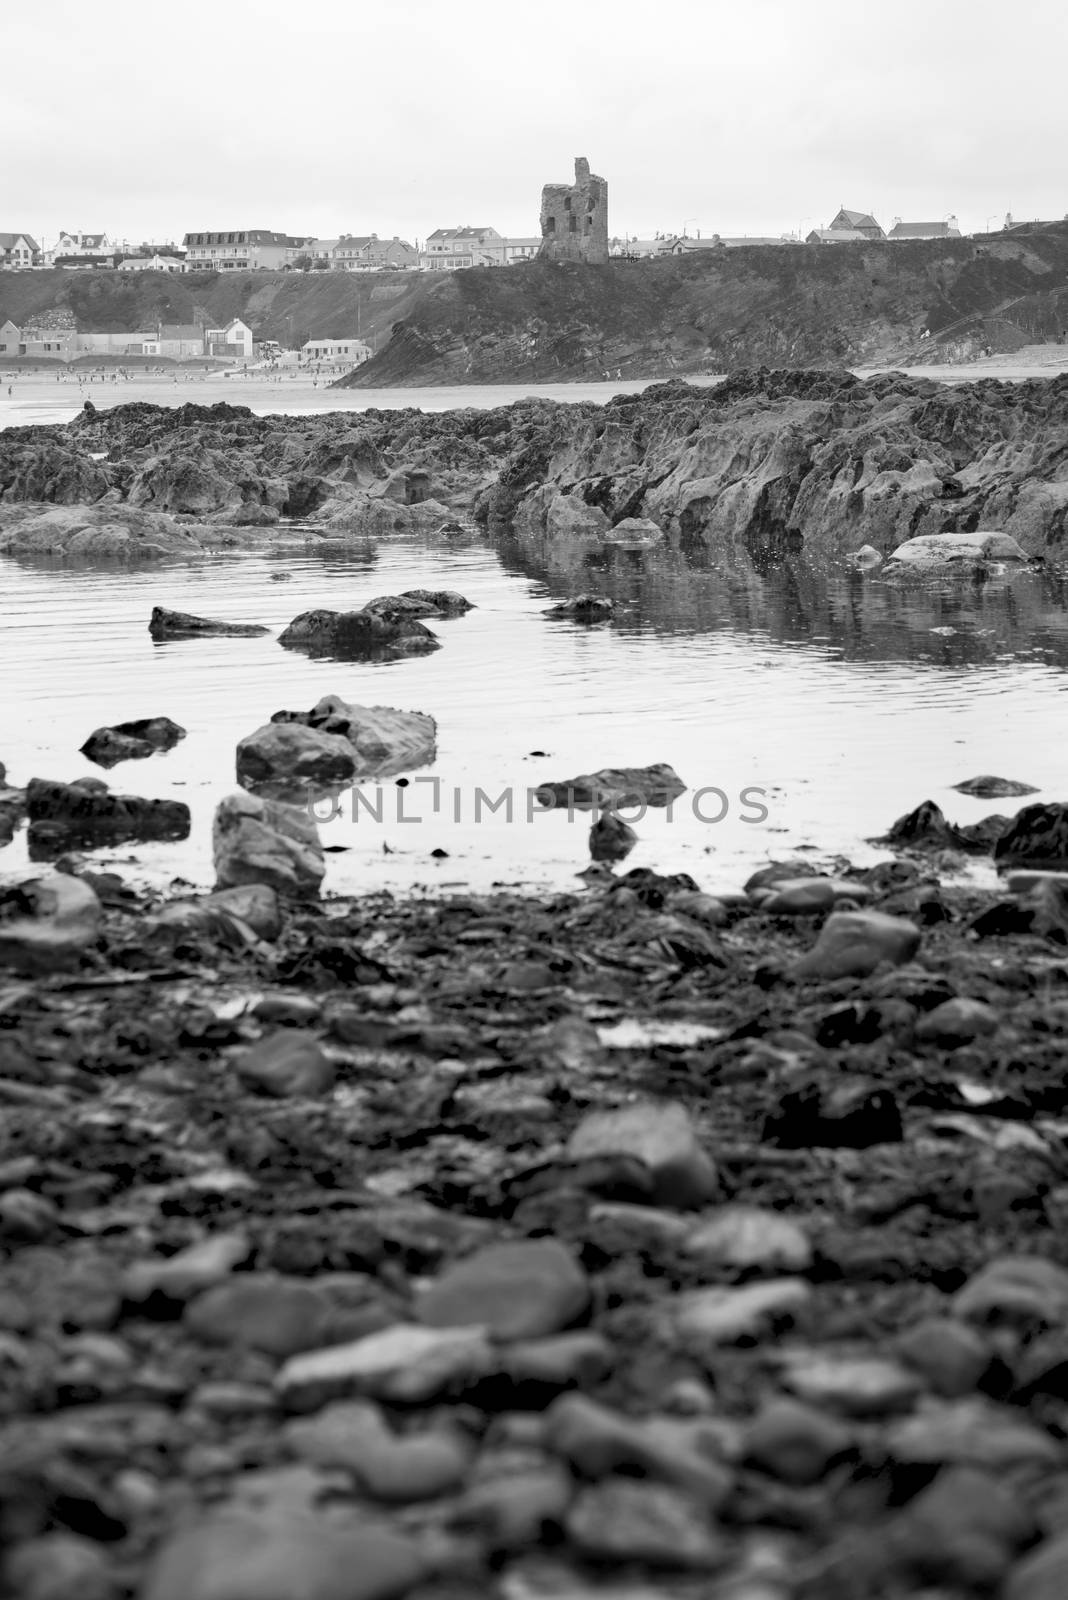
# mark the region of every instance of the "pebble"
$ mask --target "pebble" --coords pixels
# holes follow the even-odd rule
[[[959,1290],[952,1301],[954,1316],[983,1325],[1007,1325],[1022,1329],[1061,1326],[1068,1320],[1068,1270],[1043,1257],[1020,1255],[998,1258],[988,1264]]]
[[[522,1470],[489,1477],[466,1491],[453,1512],[453,1526],[476,1534],[492,1554],[542,1547],[548,1535],[555,1535],[562,1527],[574,1490],[570,1474],[556,1463],[547,1462]]]
[[[799,1398],[812,1405],[837,1411],[854,1418],[879,1416],[909,1408],[921,1393],[922,1386],[917,1374],[896,1361],[876,1356],[853,1356],[812,1351],[798,1354],[790,1353],[784,1360],[783,1383]]]
[[[906,1464],[958,1463],[1002,1471],[1027,1463],[1056,1467],[1062,1460],[1059,1446],[1048,1433],[1028,1421],[1024,1415],[1000,1407],[984,1399],[977,1397],[951,1401],[931,1402],[912,1417],[892,1426],[886,1444],[893,1459]]]
[[[322,1346],[330,1336],[331,1307],[325,1297],[310,1283],[269,1273],[236,1274],[231,1280],[213,1287],[188,1304],[183,1322],[190,1333],[205,1343],[259,1350],[280,1359]]]
[[[906,1556],[908,1565],[925,1577],[986,1592],[996,1587],[1010,1566],[1016,1551],[1034,1538],[1034,1520],[1011,1491],[988,1474],[964,1465],[945,1469],[930,1487],[912,1501],[894,1529],[896,1548]]]
[[[803,1279],[792,1275],[734,1288],[719,1287],[693,1291],[678,1298],[677,1329],[689,1341],[699,1344],[730,1344],[755,1342],[772,1331],[793,1325],[811,1302],[811,1288]]]
[[[143,1304],[157,1294],[167,1301],[182,1303],[229,1277],[234,1268],[247,1260],[251,1252],[251,1242],[245,1232],[235,1231],[217,1234],[196,1243],[168,1258],[138,1262],[127,1270],[122,1283],[124,1298],[132,1304]]]
[[[53,1531],[11,1546],[0,1563],[0,1587],[15,1600],[116,1600],[121,1591],[118,1577],[113,1571],[104,1549],[96,1542],[68,1532]]]
[[[589,1280],[569,1250],[554,1239],[540,1238],[491,1245],[451,1265],[416,1296],[415,1309],[419,1320],[432,1327],[483,1326],[492,1337],[503,1340],[535,1339],[554,1334],[575,1322],[590,1306]]]
[[[920,1373],[929,1389],[946,1398],[956,1398],[973,1392],[991,1364],[992,1355],[989,1346],[972,1328],[954,1319],[932,1317],[920,1322],[900,1336],[896,1343],[897,1353],[905,1363]]]
[[[921,930],[911,921],[874,911],[834,912],[825,923],[812,950],[788,969],[788,976],[800,980],[828,980],[871,975],[884,961],[894,966],[906,963],[916,954],[921,942]]]
[[[495,1371],[496,1359],[483,1330],[477,1327],[436,1329],[420,1325],[400,1323],[352,1342],[290,1357],[276,1376],[276,1388],[286,1407],[296,1411],[317,1410],[330,1399],[359,1394],[399,1404],[415,1404],[428,1401]]]
[[[722,1433],[702,1420],[686,1420],[664,1416],[636,1420],[578,1394],[566,1394],[553,1403],[544,1414],[544,1446],[565,1459],[583,1477],[600,1480],[618,1471],[632,1471],[685,1491],[710,1511],[718,1510],[733,1488],[733,1474],[722,1457]]]
[[[334,1065],[324,1053],[317,1036],[308,1030],[287,1027],[263,1038],[240,1053],[233,1064],[244,1085],[276,1098],[322,1095],[332,1089],[335,1079]]]
[[[724,1557],[723,1541],[708,1521],[704,1509],[678,1489],[620,1478],[582,1489],[566,1515],[566,1530],[573,1547],[587,1559],[620,1563],[643,1562],[656,1568],[702,1570],[714,1568]]]
[[[855,1443],[853,1434],[843,1423],[819,1410],[788,1397],[775,1397],[764,1404],[747,1429],[744,1446],[746,1459],[780,1480],[800,1486],[812,1485],[822,1478],[830,1466],[852,1449]]]
[[[1000,1019],[994,1008],[981,1001],[961,997],[945,1001],[919,1019],[915,1028],[916,1039],[952,1048],[971,1042],[975,1038],[986,1036],[996,1032]]]
[[[516,1341],[508,1344],[500,1355],[501,1372],[515,1384],[534,1383],[560,1388],[573,1387],[583,1389],[603,1379],[613,1366],[613,1350],[607,1339],[594,1332],[576,1332],[543,1339]]]
[[[259,1021],[290,1026],[310,1026],[318,1021],[322,1013],[322,1003],[314,997],[297,993],[271,992],[260,997],[251,1008],[251,1015]]]
[[[425,1575],[426,1565],[413,1539],[380,1528],[338,1525],[321,1516],[268,1509],[261,1513],[220,1511],[169,1537],[149,1571],[138,1600],[297,1600],[390,1600],[405,1595]]]
[[[573,1132],[567,1146],[567,1156],[574,1161],[605,1155],[630,1155],[644,1163],[652,1180],[652,1198],[656,1204],[683,1209],[699,1208],[719,1196],[719,1180],[714,1161],[702,1147],[690,1115],[681,1103],[673,1101],[646,1101],[616,1110],[596,1112],[587,1115]]]
[[[813,1248],[807,1236],[799,1226],[777,1212],[762,1207],[737,1205],[721,1208],[688,1235],[684,1247],[686,1255],[705,1268],[729,1267],[745,1272],[802,1273],[811,1265]]]
[[[395,1505],[433,1499],[460,1488],[474,1456],[474,1444],[455,1427],[438,1427],[400,1435],[393,1432],[379,1407],[366,1400],[333,1403],[313,1417],[289,1422],[284,1431],[287,1444],[296,1455],[313,1466],[349,1471],[362,1489],[376,1499]]]

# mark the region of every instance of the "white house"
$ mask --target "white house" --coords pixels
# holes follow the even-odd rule
[[[121,271],[152,271],[168,273],[183,273],[187,270],[184,258],[176,255],[163,255],[158,252],[148,256],[125,257],[120,264]]]
[[[223,328],[208,328],[204,330],[204,354],[211,357],[229,359],[249,363],[253,358],[253,332],[243,321],[235,318]]]
[[[55,244],[45,255],[49,265],[71,264],[88,266],[97,265],[111,266],[119,245],[105,233],[87,233],[79,231],[61,232]]]
[[[0,269],[17,270],[26,270],[38,264],[40,257],[40,249],[36,241],[29,235],[22,233],[0,233]]]
[[[457,270],[481,266],[504,266],[535,259],[542,243],[541,237],[504,237],[491,227],[463,227],[451,229],[438,229],[428,236],[424,250],[419,254],[419,266],[425,270]]]
[[[351,365],[358,365],[367,360],[372,352],[368,345],[354,336],[337,339],[317,339],[308,341],[301,349],[301,358],[306,361],[342,362]]]

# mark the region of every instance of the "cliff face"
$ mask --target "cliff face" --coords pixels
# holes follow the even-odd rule
[[[144,272],[55,270],[47,272],[0,273],[0,324],[8,318],[21,328],[46,310],[69,309],[81,333],[114,333],[140,330],[160,322],[189,324],[200,316],[208,325],[219,326],[238,316],[247,322],[257,337],[299,346],[309,338],[343,337],[357,333],[368,342],[388,339],[393,322],[404,316],[420,288],[422,274],[398,271],[353,274],[329,272],[166,274]]]
[[[896,244],[740,248],[644,262],[613,261],[602,266],[538,263],[420,277],[418,291],[396,312],[392,339],[377,357],[341,383],[343,387],[552,381],[732,371],[744,366],[911,365],[928,360],[963,359],[984,349],[1005,350],[1058,337],[1068,326],[1068,225],[1028,235]]]

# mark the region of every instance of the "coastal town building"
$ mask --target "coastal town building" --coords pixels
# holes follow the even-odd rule
[[[380,240],[376,234],[366,236],[344,235],[335,242],[330,254],[330,264],[335,269],[353,271],[370,270],[392,267],[415,267],[419,265],[419,253],[411,243],[395,235],[391,240]]]
[[[30,235],[23,233],[0,232],[0,269],[9,270],[26,270],[39,264],[41,254],[39,245]]]
[[[0,359],[18,357],[21,339],[21,331],[12,321],[7,320],[0,327]]]
[[[921,222],[906,223],[896,218],[887,238],[892,241],[943,239],[961,238],[956,216],[950,216],[941,222]]]
[[[316,242],[312,236],[293,236],[267,230],[246,230],[219,230],[184,234],[183,241],[188,271],[224,271],[279,270],[291,265]]]
[[[841,208],[828,225],[829,231],[854,231],[871,240],[880,240],[886,237],[884,231],[872,214]]]
[[[371,357],[371,348],[355,335],[341,338],[319,338],[310,340],[300,348],[301,360],[312,362],[344,363],[349,366],[359,365]]]
[[[814,229],[806,236],[805,243],[828,245],[872,242],[867,234],[857,229],[847,228],[831,228],[827,229]]]
[[[540,222],[541,226],[540,256],[548,260],[604,264],[609,258],[608,235],[608,188],[606,180],[591,173],[586,157],[575,157],[575,182],[571,185],[545,185],[542,191]]]
[[[118,264],[121,271],[152,271],[168,273],[184,273],[187,269],[184,256],[173,254],[164,255],[157,252],[149,255],[124,256]]]
[[[203,332],[203,355],[217,359],[230,359],[247,363],[253,359],[253,336],[251,328],[240,319],[234,318],[223,328],[205,328]]]
[[[792,241],[784,236],[724,236],[713,234],[705,238],[682,235],[663,242],[660,253],[678,256],[692,253],[760,246],[782,246]]]
[[[57,242],[44,254],[45,263],[52,266],[81,268],[113,266],[118,248],[117,242],[105,233],[87,233],[80,230],[60,232]]]
[[[503,237],[493,228],[484,226],[478,227],[464,226],[453,228],[438,228],[427,237],[424,250],[420,253],[419,264],[424,270],[451,271],[491,264],[490,257],[503,242]]]

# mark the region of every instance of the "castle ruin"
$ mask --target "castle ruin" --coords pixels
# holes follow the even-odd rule
[[[588,161],[584,156],[575,159],[575,181],[573,185],[545,185],[542,191],[541,212],[541,244],[538,258],[564,262],[605,263],[609,259],[608,232],[607,181],[591,173]]]

